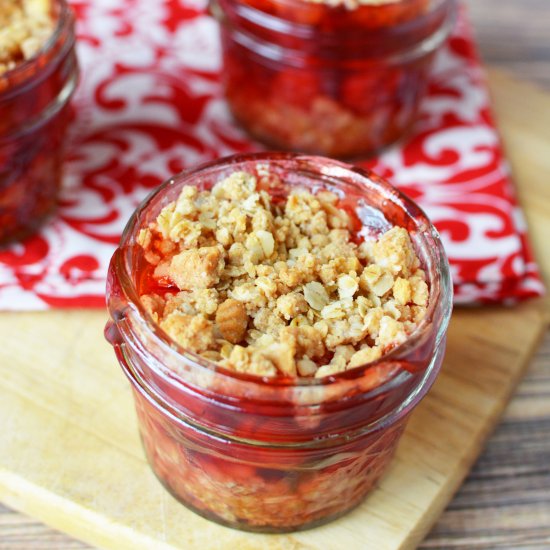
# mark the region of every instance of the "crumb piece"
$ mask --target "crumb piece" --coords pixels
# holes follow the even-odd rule
[[[153,236],[152,231],[148,228],[144,228],[139,231],[137,239],[136,238],[137,242],[143,249],[147,250],[151,248],[152,244]]]
[[[340,345],[335,348],[333,357],[329,363],[319,368],[315,373],[315,377],[319,378],[345,371],[349,361],[355,352],[355,350],[352,346]]]
[[[411,283],[406,279],[400,277],[396,279],[396,280],[393,286],[393,294],[395,298],[399,304],[404,305],[408,304],[411,300],[412,294],[412,290]]]
[[[255,284],[260,290],[266,298],[273,299],[276,297],[277,292],[278,288],[276,282],[271,278],[267,276],[258,276],[255,280]]]
[[[358,285],[357,278],[350,275],[343,275],[338,278],[338,282],[337,284],[338,288],[338,292],[340,299],[349,298],[354,296],[358,289]]]
[[[160,317],[163,313],[165,305],[165,301],[162,297],[157,294],[141,295],[140,299],[145,309],[152,317],[157,323]]]
[[[236,300],[230,298],[221,303],[216,312],[216,324],[224,339],[236,345],[243,340],[246,333],[248,322],[248,316],[244,305]]]
[[[219,199],[229,199],[237,202],[249,198],[256,190],[256,178],[251,174],[243,172],[234,172],[226,178],[222,180],[213,187],[212,191],[212,195]]]
[[[402,343],[406,338],[406,334],[401,323],[389,316],[383,316],[380,322],[380,327],[378,336],[376,340],[377,345],[386,346],[396,345]]]
[[[168,271],[168,275],[180,290],[191,290],[195,288],[210,288],[219,282],[221,272],[224,266],[223,257],[218,247],[213,246],[196,249],[185,250],[172,258]]]
[[[307,356],[305,356],[301,359],[296,362],[298,374],[303,377],[308,377],[313,375],[317,372],[318,365]]]
[[[379,240],[373,245],[373,256],[376,262],[380,267],[388,269],[395,275],[399,274],[405,277],[409,277],[412,269],[418,261],[409,235],[405,229],[400,227],[393,227],[381,236]]]
[[[326,344],[329,349],[334,349],[338,346],[344,344],[355,344],[360,342],[368,335],[368,329],[363,319],[358,314],[352,314],[345,318],[333,320],[329,323],[329,330],[326,339]]]
[[[166,332],[179,344],[185,348],[198,353],[203,352],[213,347],[215,343],[212,323],[200,315],[189,315],[178,312],[174,312],[163,319],[160,323],[161,328]]]
[[[191,298],[193,304],[197,311],[207,316],[214,314],[217,311],[219,302],[219,292],[214,288],[203,289],[197,288],[192,291]]]
[[[353,354],[349,361],[348,368],[352,368],[366,364],[374,361],[378,359],[382,356],[382,348],[378,347],[370,347],[366,346]]]
[[[282,329],[287,325],[277,312],[265,307],[260,309],[254,314],[253,325],[258,331],[277,337]]]
[[[306,273],[298,267],[290,266],[285,262],[284,265],[278,265],[278,275],[282,283],[288,287],[289,289],[293,289],[297,287],[307,281],[308,277]],[[307,301],[307,295],[306,298]]]
[[[178,204],[174,202],[162,210],[157,219],[157,227],[164,239],[170,240],[176,243],[182,242],[184,246],[189,247],[197,246],[202,230],[202,225],[198,222],[186,218],[184,213],[176,209]]]
[[[343,372],[344,369],[340,370],[338,366],[333,364],[329,364],[319,367],[315,373],[315,378],[321,378],[338,373],[339,372]]]
[[[208,350],[199,354],[201,355],[201,356],[209,361],[218,362],[222,360],[222,356],[220,352],[212,350]]]
[[[428,301],[429,293],[428,287],[425,281],[419,277],[413,277],[409,280],[412,290],[412,300],[416,305],[421,306],[427,306]]]
[[[309,309],[309,305],[304,296],[301,292],[293,292],[291,293],[282,295],[277,299],[276,304],[277,309],[286,320],[290,320],[302,313],[306,313]]]
[[[298,356],[302,356],[306,355],[313,359],[318,358],[323,356],[325,352],[325,348],[321,334],[314,327],[306,326],[290,326],[281,330],[280,339],[282,343],[286,343],[288,347],[292,348]]]
[[[294,354],[295,356],[295,348],[287,343],[280,342],[282,343],[273,343],[260,351],[261,353],[269,359],[277,368],[282,374],[293,377],[296,376],[297,372]]]
[[[244,303],[246,307],[251,313],[267,305],[267,301],[264,294],[261,291],[253,282],[245,282],[235,287],[229,293],[230,297]]]
[[[364,269],[361,275],[360,280],[361,287],[363,290],[373,292],[375,295],[380,297],[385,295],[394,286],[394,279],[391,273],[379,265],[375,264],[371,264]]]
[[[277,367],[263,354],[255,351],[250,348],[245,348],[236,344],[233,348],[229,357],[221,362],[222,365],[239,372],[261,376],[272,377],[277,375]]]

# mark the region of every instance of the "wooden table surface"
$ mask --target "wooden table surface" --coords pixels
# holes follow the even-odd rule
[[[550,330],[498,428],[489,441],[485,450],[462,487],[420,548],[425,549],[550,549]],[[550,92],[550,0],[468,0],[482,55],[490,65],[506,70],[519,78],[532,81]],[[68,550],[89,548],[89,546],[55,531],[24,515],[14,512],[0,504],[0,550]]]
[[[514,549],[550,549],[550,329],[499,425],[466,481],[422,545],[420,549]],[[532,82],[550,93],[550,2],[546,0],[468,0],[482,56],[486,62],[521,79]]]

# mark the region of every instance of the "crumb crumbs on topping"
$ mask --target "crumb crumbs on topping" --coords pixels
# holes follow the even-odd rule
[[[49,14],[50,6],[49,0],[3,0],[0,9],[0,75],[14,68],[20,63],[33,57],[41,49],[53,32],[54,22]]]
[[[236,172],[218,182],[209,192],[185,185],[177,200],[164,207],[154,222],[140,231],[137,240],[153,270],[153,279],[168,281],[177,291],[144,293],[141,297],[144,307],[165,332],[183,347],[229,369],[259,376],[324,377],[372,362],[403,342],[425,316],[430,294],[425,276],[407,230],[394,226],[375,240],[356,244],[352,238],[349,213],[338,207],[338,196],[324,190],[315,195],[304,189],[294,188],[284,201],[274,202],[263,187],[269,175],[262,175],[261,186],[253,174]]]

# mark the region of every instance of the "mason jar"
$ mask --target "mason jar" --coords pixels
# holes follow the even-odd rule
[[[21,239],[35,232],[55,210],[62,178],[63,148],[65,133],[70,114],[69,101],[77,85],[78,71],[75,51],[74,15],[65,0],[53,0],[50,13],[53,23],[52,34],[34,56],[15,65],[15,67],[0,74],[0,245]]]
[[[211,0],[210,11],[220,22],[223,57],[223,80],[227,102],[236,120],[255,138],[273,147],[344,158],[366,156],[396,141],[410,130],[418,115],[420,102],[426,90],[430,67],[435,53],[448,37],[455,18],[456,0],[349,0],[345,2],[294,0]]]
[[[111,317],[105,332],[131,385],[144,449],[154,473],[175,498],[204,517],[232,527],[258,532],[285,532],[319,525],[342,515],[360,503],[378,482],[391,460],[409,416],[431,386],[441,366],[452,301],[452,291],[447,260],[439,236],[420,208],[389,184],[368,171],[325,158],[281,153],[260,153],[227,158],[183,172],[162,185],[140,205],[128,223],[109,267],[107,301]],[[183,185],[194,185],[204,190],[235,171],[255,172],[267,168],[281,183],[270,191],[276,197],[284,197],[296,185],[314,192],[327,189],[341,196],[343,207],[362,221],[361,230],[378,232],[389,226],[403,226],[409,233],[430,285],[427,314],[406,341],[374,362],[323,378],[266,378],[227,370],[175,344],[157,325],[139,300],[143,287],[147,285],[147,264],[137,240],[140,230],[155,220],[162,208],[178,197]]]

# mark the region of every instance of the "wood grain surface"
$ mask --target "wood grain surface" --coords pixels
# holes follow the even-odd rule
[[[495,68],[504,69],[519,79],[533,82],[550,91],[550,2],[546,0],[466,0],[474,24],[480,51],[485,61]]]
[[[424,550],[479,549],[524,550],[550,550],[550,331],[547,331],[541,346],[498,427],[467,479],[420,548]],[[550,1],[543,0],[468,0],[468,6],[472,17],[481,54],[485,62],[550,93]],[[493,74],[492,86],[501,89],[492,93],[497,101],[497,113],[502,112],[502,96],[514,93],[519,101],[529,101],[531,94],[522,95],[518,87],[505,91],[501,87],[502,81]],[[544,103],[533,102],[532,108],[541,107],[546,119],[550,125],[550,94]],[[523,138],[511,134],[503,127],[509,152],[515,145],[514,140]],[[546,236],[546,245],[539,241],[537,249],[550,251],[550,229]],[[537,201],[537,196],[521,196],[522,202],[531,204]],[[550,173],[548,173],[548,191],[550,194]],[[541,151],[541,155],[549,155],[550,151]],[[539,99],[543,97],[539,91],[535,94]],[[546,273],[546,281],[550,281],[550,273]]]
[[[550,549],[550,332],[548,332],[541,347],[502,422],[465,483],[430,534],[421,545],[423,549],[469,548],[476,549]],[[546,0],[469,0],[482,54],[486,61],[550,89],[550,2]],[[33,520],[0,505],[0,550],[45,550],[90,548],[84,544],[52,530]],[[498,103],[509,93],[521,101],[530,102],[531,109],[542,109],[541,115],[547,118],[550,129],[550,99],[509,81],[494,73],[490,82],[498,88],[494,96]],[[503,127],[512,159],[518,158],[513,135]],[[521,201],[531,203],[533,215],[537,216],[538,197],[523,196]],[[536,236],[539,250],[546,250],[542,233]]]

